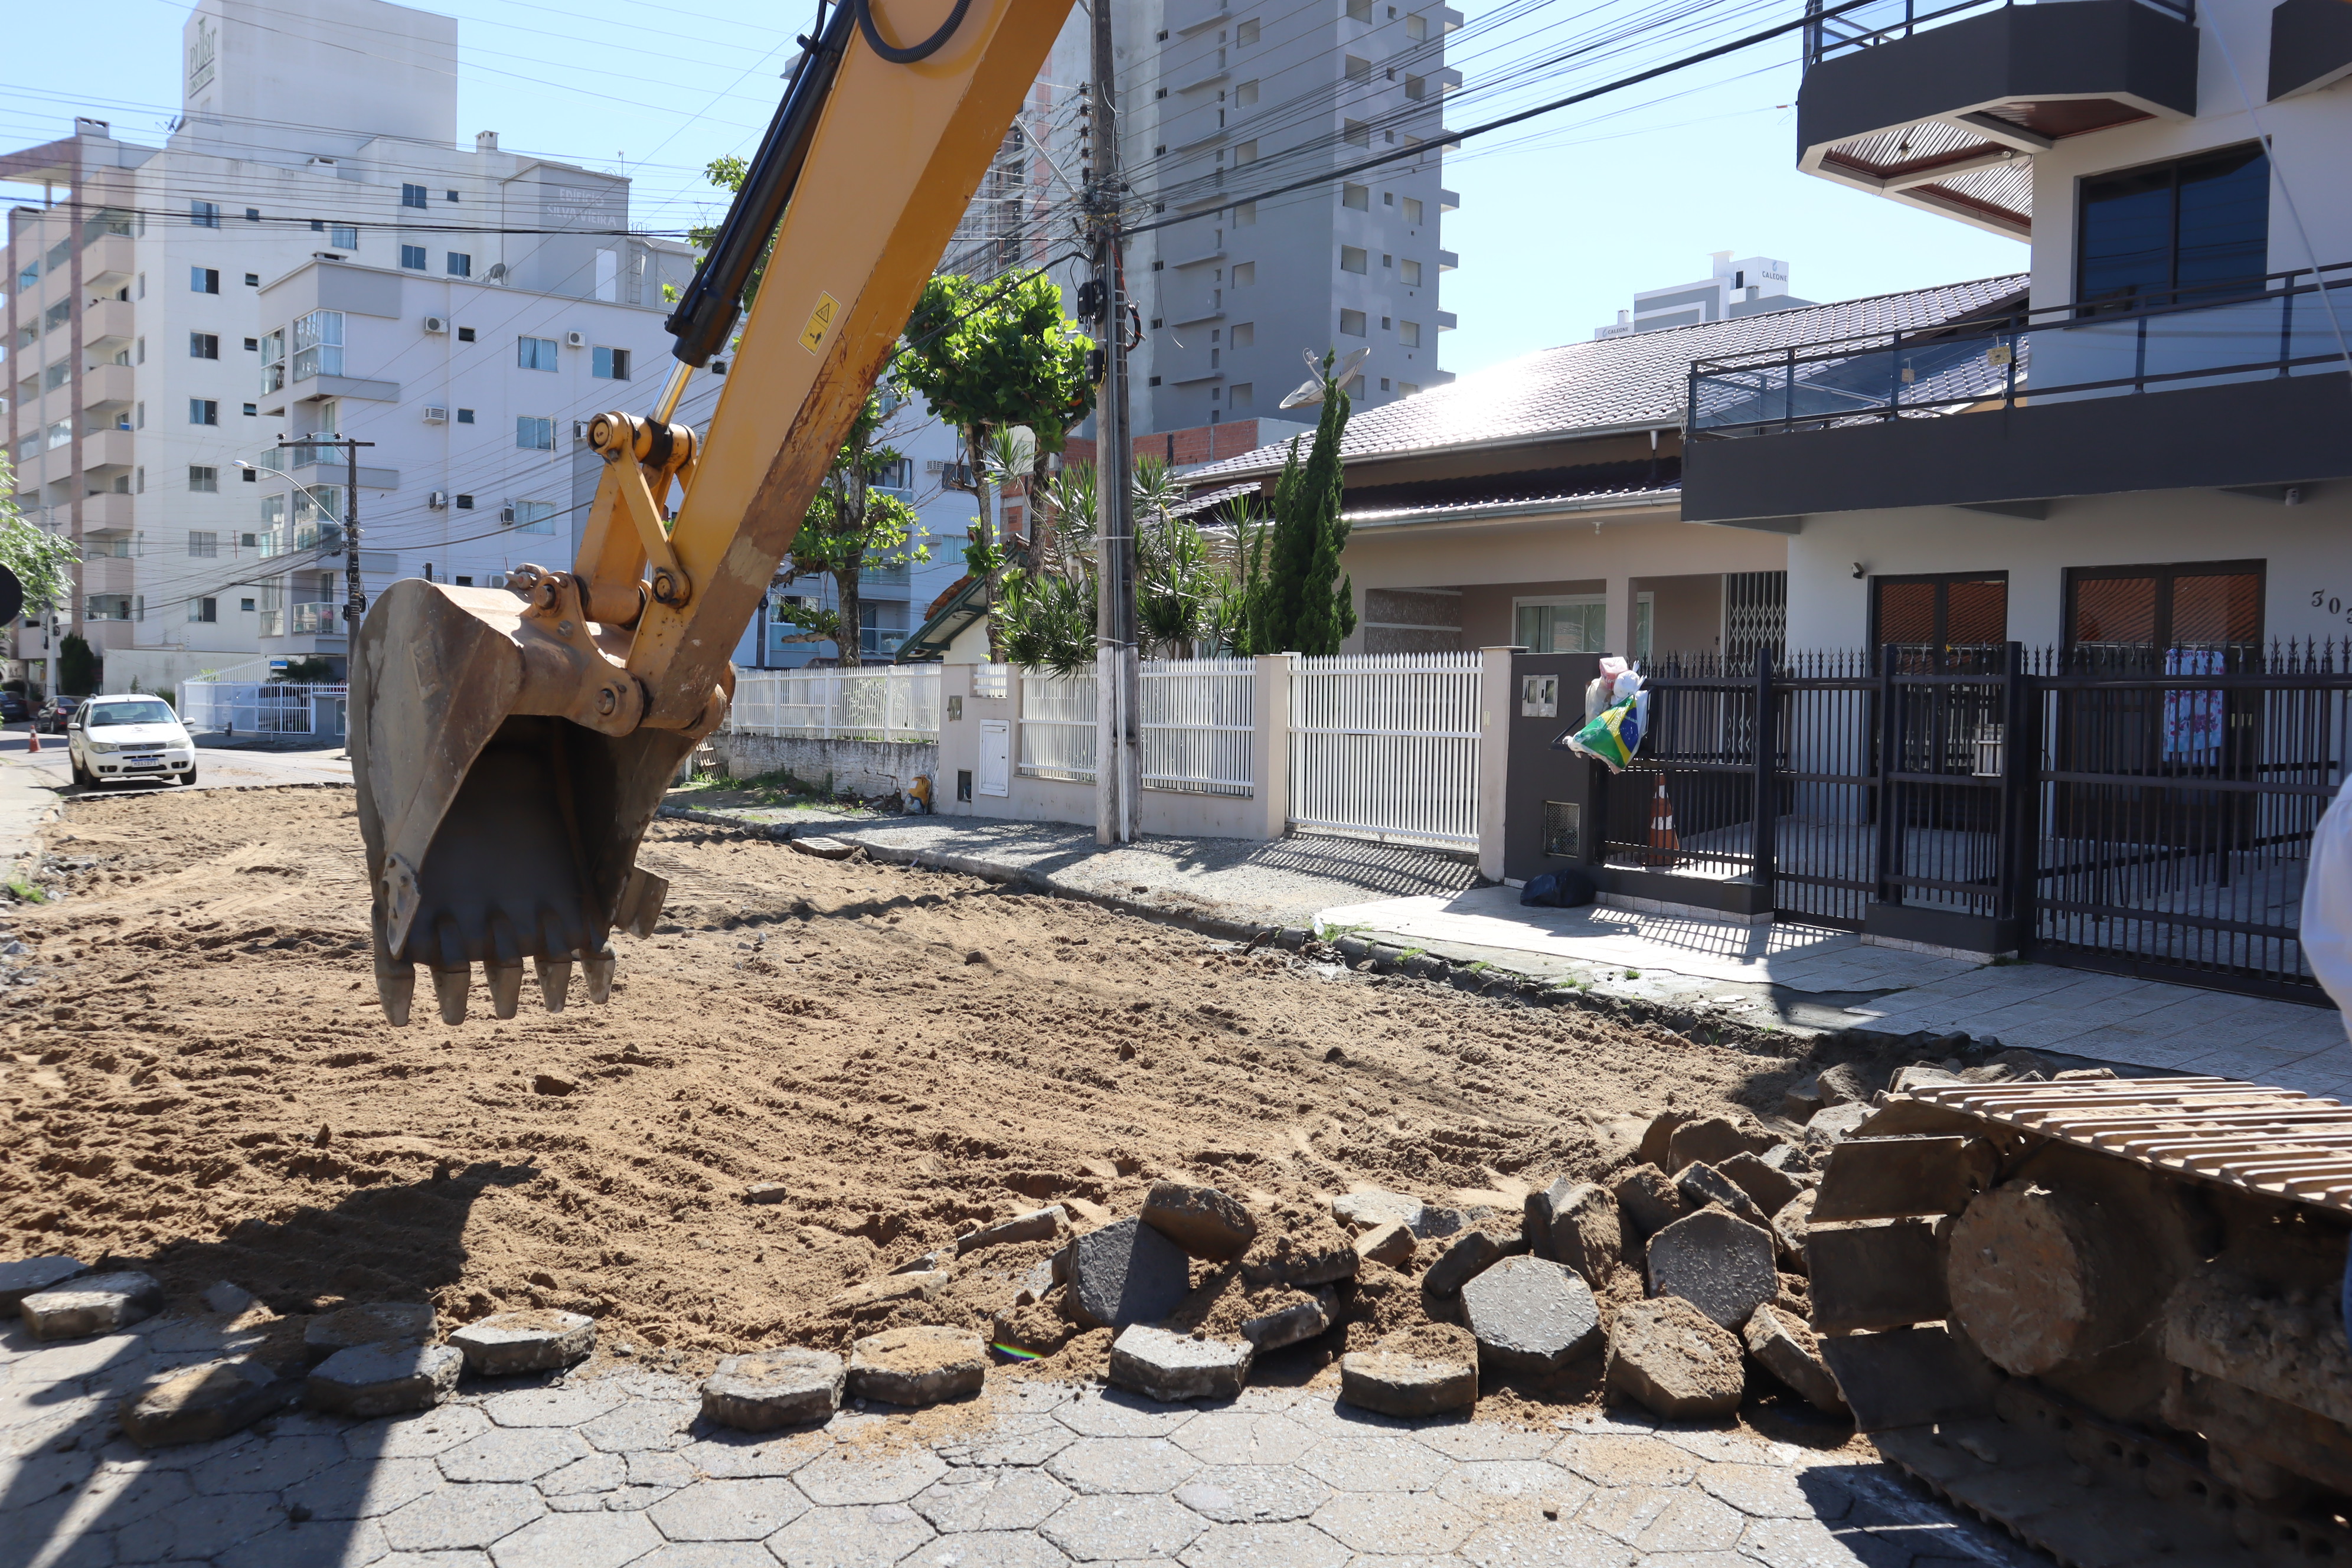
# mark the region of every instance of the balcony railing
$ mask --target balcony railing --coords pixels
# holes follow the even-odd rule
[[[1806,67],[1874,46],[1907,37],[1964,17],[2003,8],[2016,0],[1958,0],[1955,3],[1923,3],[1919,0],[1863,0],[1863,4],[1825,4],[1823,0],[1809,0],[1804,35]],[[2159,13],[2187,24],[2195,22],[2194,0],[2139,0]]]
[[[2352,262],[2171,291],[2133,301],[2048,307],[1918,331],[1868,335],[1699,360],[1689,370],[1686,430],[1694,439],[1779,433],[2207,386],[2347,368],[2347,342],[2352,339]]]
[[[343,605],[339,603],[306,603],[290,605],[292,635],[341,635],[343,629],[342,616]]]

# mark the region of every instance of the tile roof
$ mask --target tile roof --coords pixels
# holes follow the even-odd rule
[[[1342,457],[1353,460],[1573,436],[1581,431],[1679,426],[1686,405],[1688,365],[1696,359],[1888,331],[1916,330],[1989,310],[2024,295],[2030,279],[2017,274],[1550,348],[1464,375],[1454,383],[1351,416],[1343,439]],[[1241,478],[1278,471],[1287,448],[1286,440],[1189,472],[1182,477],[1191,485],[1227,486]]]

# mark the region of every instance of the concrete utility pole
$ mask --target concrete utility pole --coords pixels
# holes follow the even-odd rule
[[[1121,216],[1126,192],[1119,167],[1110,0],[1092,0],[1090,11],[1094,66],[1091,101],[1092,163],[1086,200],[1096,248],[1094,292],[1101,331],[1097,404],[1097,795],[1098,843],[1129,842],[1136,837],[1139,759],[1138,643],[1136,634],[1136,567],[1126,356],[1129,308],[1123,278]]]
[[[356,685],[357,638],[366,605],[361,581],[358,450],[376,445],[373,442],[340,437],[329,440],[278,441],[279,449],[335,447],[343,449],[346,458],[346,482],[342,519],[345,550],[346,598],[343,615],[347,631],[346,685]]]

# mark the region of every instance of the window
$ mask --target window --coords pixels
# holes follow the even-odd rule
[[[260,209],[254,207],[248,207],[245,209],[246,221],[258,223],[261,218]]]
[[[341,375],[344,367],[343,353],[344,315],[339,310],[315,310],[298,319],[293,325],[292,380],[298,382],[320,374]]]
[[[192,200],[190,204],[191,226],[215,228],[219,227],[219,208],[217,204],[210,201]]]
[[[471,274],[471,258],[468,253],[446,253],[446,272],[448,276],[459,278],[469,278]]]
[[[473,408],[461,407],[456,410],[457,424],[470,425],[476,423],[476,412]]]
[[[1418,384],[1400,381],[1397,385],[1397,391],[1401,396],[1409,396],[1417,395],[1422,389]]]
[[[1420,286],[1423,281],[1423,264],[1416,259],[1407,258],[1400,266],[1401,281],[1411,288]]]
[[[1339,313],[1339,331],[1342,335],[1362,337],[1366,335],[1366,318],[1363,310],[1343,309]]]
[[[476,330],[472,327],[461,326],[457,330],[457,337],[460,342],[473,342],[477,341]]]
[[[1384,269],[1391,269],[1393,265],[1393,257],[1389,253],[1382,253],[1382,266]]]
[[[471,494],[459,493],[455,499],[455,504],[457,510],[473,510],[475,502],[474,498]]]
[[[1343,183],[1342,205],[1345,209],[1362,211],[1369,210],[1369,187],[1350,183]]]
[[[216,467],[191,465],[187,470],[187,489],[193,493],[217,493],[218,471]]]
[[[1402,201],[1402,215],[1409,226],[1418,226],[1423,221],[1423,205],[1421,199],[1407,196]]]
[[[238,469],[242,481],[251,483],[257,482],[259,476],[259,469],[249,466]]]
[[[1342,271],[1356,274],[1365,274],[1368,270],[1368,252],[1362,247],[1345,246],[1340,247],[1340,267]]]
[[[257,404],[248,402],[242,405],[241,411],[243,416],[257,416]]]
[[[1406,347],[1419,347],[1421,341],[1421,323],[1409,321],[1400,321],[1397,327],[1398,337],[1401,344]]]
[[[1229,340],[1232,346],[1237,349],[1254,346],[1254,322],[1236,323],[1231,328]]]
[[[1371,79],[1372,71],[1371,63],[1367,59],[1348,54],[1344,58],[1345,76],[1348,80],[1360,83],[1368,82]]]
[[[259,348],[259,338],[247,337],[243,339],[243,346],[246,352],[257,352]]]
[[[245,597],[240,599],[239,604],[240,611],[246,613],[254,613],[257,606],[257,600],[251,597]]]
[[[1236,25],[1234,35],[1236,45],[1244,47],[1258,43],[1260,37],[1260,23],[1256,18],[1244,20]]]
[[[1360,147],[1370,146],[1370,128],[1368,123],[1349,119],[1343,121],[1343,138],[1349,144]]]
[[[1372,0],[1347,0],[1346,10],[1348,16],[1351,19],[1363,22],[1370,22],[1372,18]]]
[[[346,250],[357,249],[358,245],[358,230],[356,226],[345,225],[328,225],[329,241],[331,247]]]
[[[600,378],[625,381],[630,380],[630,352],[625,349],[597,347],[593,352],[593,376]]]
[[[551,534],[554,531],[553,520],[558,510],[554,503],[532,500],[519,500],[514,504],[512,528],[517,532]]]
[[[1591,595],[1515,600],[1515,642],[1536,653],[1595,653],[1606,651],[1606,615],[1604,595]]]
[[[191,267],[191,291],[205,294],[218,295],[220,291],[220,275],[218,269],[198,267]]]
[[[42,391],[54,390],[67,385],[70,377],[71,363],[69,359],[60,359],[48,365],[43,373]]]
[[[2075,569],[2066,574],[2066,640],[2069,647],[2124,651],[2207,649],[2222,654],[2257,650],[2263,628],[2263,566],[2256,561]]]
[[[187,552],[191,558],[216,558],[218,553],[217,532],[191,531],[187,538]]]
[[[459,191],[453,189],[447,189],[445,194],[446,202],[455,203],[459,202],[460,196]]]
[[[552,372],[558,370],[558,344],[555,339],[522,336],[518,338],[518,366],[523,369]]]
[[[424,246],[403,244],[399,247],[400,254],[399,266],[404,269],[424,270],[427,265],[427,252]]]
[[[1425,79],[1420,76],[1409,74],[1404,78],[1405,93],[1408,100],[1418,100],[1424,99],[1426,92]]]
[[[1427,35],[1427,24],[1425,18],[1419,15],[1409,15],[1405,19],[1407,38],[1412,41],[1425,41]]]
[[[553,451],[552,421],[551,417],[522,416],[517,417],[515,445],[519,449]]]
[[[35,286],[40,274],[40,262],[37,258],[19,272],[16,288],[20,291],[29,289]]]
[[[1940,667],[1947,653],[1959,649],[1978,650],[1997,647],[2006,640],[2008,582],[2005,571],[1877,577],[1873,580],[1873,647],[1894,644],[1905,651],[1906,666]]]
[[[286,334],[283,329],[263,334],[259,351],[262,361],[260,390],[265,395],[282,389],[286,383]]]
[[[258,287],[260,282],[259,274],[253,272],[248,272],[244,275],[244,284],[248,287]]]
[[[422,209],[428,205],[426,188],[419,184],[403,184],[400,205],[405,207]]]
[[[1258,101],[1259,85],[1255,79],[1239,84],[1234,89],[1234,101],[1238,107],[1253,106]]]
[[[1229,405],[1235,409],[1252,406],[1254,395],[1254,383],[1236,383],[1230,387]]]
[[[1255,262],[1244,262],[1235,264],[1232,269],[1232,281],[1235,287],[1244,287],[1254,285],[1255,279]]]
[[[192,331],[189,335],[189,353],[192,358],[215,361],[219,358],[218,335],[212,333]]]
[[[86,598],[85,618],[90,620],[111,621],[128,621],[131,617],[131,596],[126,595],[91,595]]]
[[[50,306],[44,314],[43,322],[44,332],[63,325],[70,319],[72,302],[69,298],[58,300]]]
[[[1255,140],[1235,144],[1234,152],[1234,163],[1236,167],[1246,165],[1254,163],[1257,156],[1257,143]]]
[[[218,404],[216,400],[191,398],[188,404],[190,424],[199,426],[216,426],[218,422]]]
[[[191,623],[215,623],[217,619],[217,599],[211,597],[191,598],[188,604],[189,612],[188,618]]]
[[[2246,144],[2149,167],[2084,179],[2080,185],[2077,300],[2085,303],[2164,303],[2195,292],[2231,293],[2258,290],[2266,265],[2270,196],[2268,160],[2259,144]]]
[[[56,449],[70,446],[73,438],[73,426],[71,420],[60,420],[50,425],[46,431],[46,441],[47,449]],[[192,401],[192,414],[194,405]]]

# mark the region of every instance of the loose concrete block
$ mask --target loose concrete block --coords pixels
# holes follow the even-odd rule
[[[1381,1263],[1401,1269],[1409,1267],[1414,1258],[1417,1243],[1412,1231],[1402,1223],[1389,1222],[1360,1234],[1354,1240],[1353,1247],[1360,1259]]]
[[[1223,1261],[1238,1258],[1246,1252],[1258,1233],[1255,1220],[1239,1203],[1217,1189],[1163,1181],[1156,1184],[1147,1194],[1140,1218],[1193,1257]]]
[[[2000,1158],[1992,1141],[1983,1138],[1932,1133],[1851,1139],[1835,1146],[1822,1182],[1815,1217],[1824,1222],[1958,1212],[1978,1194],[1993,1184]]]
[[[1758,1306],[1775,1300],[1779,1288],[1772,1233],[1723,1211],[1709,1209],[1685,1217],[1651,1238],[1646,1247],[1649,1286],[1652,1298],[1676,1297],[1685,1300],[1727,1331],[1742,1327]]]
[[[1474,1229],[1463,1233],[1445,1247],[1422,1278],[1423,1289],[1432,1294],[1445,1295],[1459,1291],[1465,1284],[1504,1257],[1513,1247],[1486,1231]],[[1523,1237],[1511,1245],[1525,1247]]]
[[[1782,1113],[1785,1118],[1801,1124],[1822,1109],[1825,1103],[1817,1079],[1808,1079],[1791,1086],[1783,1092]]]
[[[1579,1184],[1563,1196],[1551,1196],[1550,1257],[1577,1272],[1591,1286],[1603,1287],[1621,1261],[1621,1226],[1614,1202],[1605,1190],[1591,1184]]]
[[[1756,1153],[1743,1153],[1723,1163],[1717,1169],[1748,1194],[1764,1216],[1777,1213],[1799,1191],[1799,1184]]]
[[[257,1299],[251,1293],[227,1280],[218,1280],[200,1294],[199,1300],[207,1311],[232,1318],[238,1316],[255,1306]]]
[[[1462,1289],[1464,1315],[1485,1363],[1507,1371],[1547,1373],[1601,1349],[1605,1341],[1591,1289],[1576,1271],[1559,1262],[1529,1257],[1504,1259],[1469,1281]]]
[[[1805,1321],[1784,1314],[1770,1303],[1756,1308],[1742,1333],[1749,1352],[1769,1373],[1813,1406],[1832,1415],[1846,1415],[1846,1403],[1820,1351],[1818,1340]]]
[[[1801,1184],[1803,1178],[1818,1170],[1818,1163],[1813,1155],[1798,1144],[1783,1142],[1779,1142],[1758,1157],[1764,1165]]]
[[[16,1310],[26,1296],[52,1289],[88,1271],[87,1266],[66,1255],[50,1255],[0,1263],[0,1310]]]
[[[1832,1106],[1815,1116],[1805,1127],[1805,1140],[1808,1149],[1825,1150],[1852,1136],[1875,1111],[1866,1101],[1852,1101]]]
[[[1458,1356],[1413,1355],[1402,1351],[1372,1350],[1349,1352],[1341,1357],[1340,1401],[1359,1407],[1402,1418],[1423,1417],[1475,1406],[1478,1391],[1478,1371],[1475,1342],[1465,1333],[1463,1352]]]
[[[1772,1217],[1772,1226],[1781,1261],[1798,1273],[1809,1273],[1806,1247],[1811,1218],[1819,1195],[1815,1189],[1801,1190]]]
[[[1667,1419],[1686,1419],[1730,1414],[1738,1408],[1746,1387],[1740,1342],[1733,1333],[1683,1300],[1668,1298],[1629,1304],[1617,1311],[1612,1323],[1605,1381],[1609,1390]]]
[[[1330,1207],[1334,1219],[1344,1227],[1370,1228],[1394,1222],[1418,1232],[1424,1216],[1423,1201],[1410,1195],[1375,1189],[1341,1195],[1332,1200]]]
[[[238,1431],[292,1403],[300,1394],[300,1385],[260,1363],[240,1358],[188,1369],[159,1384],[127,1396],[118,1409],[118,1420],[125,1435],[142,1447],[151,1447],[215,1440]]]
[[[1166,1402],[1237,1396],[1245,1384],[1253,1355],[1253,1345],[1213,1339],[1197,1339],[1139,1323],[1124,1328],[1113,1342],[1108,1376],[1111,1384]]]
[[[439,1405],[455,1387],[463,1365],[463,1353],[451,1346],[383,1341],[338,1351],[310,1371],[306,1387],[308,1401],[321,1411],[370,1418]]]
[[[1188,1255],[1159,1230],[1132,1218],[1111,1224],[1078,1238],[1072,1247],[1069,1269],[1069,1307],[1076,1319],[1085,1326],[1123,1328],[1134,1322],[1158,1321],[1173,1311],[1190,1289]]]
[[[1843,1063],[1825,1068],[1818,1074],[1814,1081],[1825,1109],[1855,1102],[1867,1103],[1885,1081],[1884,1074],[1857,1063]]]
[[[436,1313],[432,1305],[420,1303],[380,1303],[346,1308],[312,1319],[304,1330],[304,1352],[312,1363],[320,1362],[344,1350],[376,1343],[420,1343],[432,1338],[436,1328]]]
[[[848,1365],[847,1387],[851,1396],[908,1406],[926,1406],[979,1393],[984,1384],[987,1367],[986,1348],[982,1336],[970,1331],[940,1326],[916,1326],[891,1330],[856,1341]]]
[[[785,1347],[722,1359],[701,1388],[701,1411],[707,1419],[733,1429],[758,1432],[825,1420],[839,1407],[846,1379],[846,1366],[839,1355],[799,1347]]]
[[[1691,1209],[1670,1177],[1657,1165],[1643,1163],[1632,1168],[1620,1178],[1614,1190],[1618,1205],[1637,1236],[1645,1238],[1687,1215]]]
[[[1528,1193],[1523,1203],[1521,1232],[1531,1257],[1549,1259],[1553,1257],[1550,1235],[1555,1198],[1563,1199],[1575,1189],[1575,1184],[1562,1176],[1547,1186],[1536,1188]]]
[[[143,1272],[123,1272],[79,1276],[58,1287],[22,1295],[17,1307],[25,1324],[37,1340],[56,1340],[113,1331],[151,1316],[163,1302],[161,1283]]]
[[[1669,1171],[1671,1137],[1675,1130],[1694,1119],[1686,1112],[1666,1111],[1654,1118],[1644,1131],[1637,1151],[1639,1161]]]
[[[1328,1330],[1336,1315],[1336,1297],[1329,1289],[1316,1291],[1307,1299],[1242,1322],[1240,1332],[1260,1354],[1306,1341]]]
[[[1285,1286],[1304,1289],[1354,1277],[1361,1261],[1350,1243],[1336,1240],[1320,1243],[1283,1236],[1268,1246],[1262,1243],[1241,1264],[1244,1282],[1254,1289]]]
[[[1768,1135],[1750,1132],[1726,1118],[1711,1117],[1684,1123],[1675,1130],[1668,1142],[1667,1172],[1677,1174],[1694,1161],[1717,1164],[1741,1152],[1759,1152],[1776,1141]]]
[[[999,1246],[1054,1239],[1067,1227],[1066,1207],[1056,1204],[977,1229],[957,1238],[954,1250],[958,1256]]]
[[[1908,1094],[1916,1089],[1961,1083],[1965,1081],[1957,1071],[1923,1064],[1916,1064],[1900,1068],[1888,1085],[1891,1094]]]
[[[495,1376],[560,1368],[587,1358],[595,1344],[595,1322],[584,1315],[549,1310],[530,1310],[495,1314],[452,1331],[447,1342],[460,1350],[468,1367],[478,1374]]]
[[[2049,1076],[2052,1082],[2065,1082],[2116,1079],[2118,1076],[2112,1068],[2091,1068],[2062,1070]]]
[[[756,1205],[772,1205],[783,1204],[789,1196],[789,1189],[782,1184],[762,1183],[750,1185],[743,1194],[743,1202]]]
[[[826,1302],[829,1310],[851,1310],[902,1302],[929,1300],[950,1280],[951,1275],[942,1268],[917,1268],[865,1281],[836,1294]]]
[[[1677,1190],[1694,1212],[1714,1205],[1758,1226],[1769,1225],[1769,1215],[1746,1191],[1713,1165],[1701,1162],[1686,1166],[1676,1178]]]

